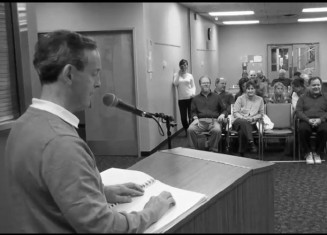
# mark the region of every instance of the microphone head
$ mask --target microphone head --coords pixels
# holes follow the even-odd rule
[[[108,93],[103,96],[103,101],[104,105],[105,105],[110,107],[115,106],[117,105],[119,101],[117,97],[113,94],[112,93]]]

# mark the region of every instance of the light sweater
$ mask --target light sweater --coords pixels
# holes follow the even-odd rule
[[[174,74],[174,79],[173,84],[177,87],[178,91],[178,99],[180,100],[189,99],[193,96],[194,96],[196,92],[196,88],[194,83],[194,79],[191,73],[186,73],[182,76],[181,77],[179,72]]]
[[[8,214],[10,223],[8,227],[11,233],[107,233],[130,232],[143,232],[148,226],[154,222],[149,209],[138,213],[118,213],[108,207],[100,174],[97,168],[94,155],[87,145],[79,136],[74,127],[78,122],[74,121],[74,115],[62,108],[63,113],[58,113],[58,109],[50,101],[46,104],[42,103],[35,106],[35,103],[17,120],[12,128],[8,138],[5,153],[5,173],[7,189],[3,188],[9,195],[10,200],[8,202],[11,210]]]
[[[252,100],[250,100],[247,96],[247,94],[244,94],[237,98],[235,102],[233,110],[233,115],[235,119],[233,119],[233,121],[237,119],[237,118],[241,118],[250,117],[256,119],[263,117],[264,111],[264,102],[262,97],[255,95],[254,96]]]

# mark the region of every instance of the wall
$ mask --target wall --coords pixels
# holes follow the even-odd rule
[[[179,70],[178,62],[183,58],[189,60],[189,68],[193,73],[197,83],[200,74],[208,73],[211,77],[218,73],[218,57],[217,53],[218,41],[217,28],[211,23],[199,17],[196,23],[191,22],[192,40],[192,59],[190,47],[190,21],[188,9],[177,3],[35,3],[38,32],[45,32],[63,28],[78,31],[94,31],[101,30],[134,29],[135,40],[136,76],[136,83],[137,95],[136,106],[140,109],[154,113],[163,113],[175,117],[178,124],[177,128],[171,128],[172,134],[181,127],[176,91],[172,84],[173,74]],[[165,135],[161,136],[158,131],[158,127],[154,120],[142,118],[138,118],[140,151],[151,151],[167,138],[165,123],[161,125]],[[209,26],[213,28],[212,38],[209,45],[211,50],[206,50],[206,31]],[[152,43],[152,73],[148,73],[149,39]]]
[[[206,75],[210,77],[212,81],[211,86],[212,91],[215,88],[214,83],[219,74],[219,59],[218,54],[221,53],[219,45],[218,36],[218,26],[204,18],[199,15],[195,14],[194,12],[190,12],[190,26],[191,32],[190,36],[191,40],[191,48],[192,70],[195,81],[197,88],[197,94],[200,92],[199,79],[201,76]],[[208,28],[211,28],[212,31],[210,40],[208,40]],[[220,37],[220,31],[219,34]]]
[[[237,83],[241,76],[242,69],[241,68],[242,57],[248,55],[263,55],[263,68],[265,75],[267,70],[267,44],[299,43],[319,42],[320,75],[322,79],[327,80],[327,67],[323,65],[327,64],[327,54],[323,52],[327,50],[327,23],[302,23],[300,24],[289,24],[267,25],[227,26],[219,26],[219,75],[228,79],[228,86]]]

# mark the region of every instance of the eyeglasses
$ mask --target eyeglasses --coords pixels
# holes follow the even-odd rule
[[[202,85],[210,85],[210,82],[204,82],[202,83],[200,84]]]

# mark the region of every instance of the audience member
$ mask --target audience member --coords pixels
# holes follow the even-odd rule
[[[302,73],[298,71],[294,73],[293,76],[293,80],[297,78],[300,78],[301,74]]]
[[[262,82],[266,82],[268,85],[270,83],[268,79],[267,79],[265,75],[263,75],[263,71],[262,70],[258,70],[257,73],[257,78],[259,78]]]
[[[7,202],[12,210],[8,213],[10,223],[7,228],[13,233],[111,233],[142,232],[161,217],[175,203],[170,192],[161,192],[157,197],[152,197],[141,211],[128,213],[118,211],[109,208],[108,203],[124,203],[132,201],[131,197],[143,195],[144,191],[140,185],[129,183],[120,185],[104,186],[93,154],[87,144],[79,136],[76,130],[79,120],[73,113],[84,109],[90,106],[92,94],[100,87],[100,76],[101,64],[100,55],[95,41],[77,33],[64,30],[58,30],[41,37],[35,46],[34,65],[41,82],[41,99],[33,98],[32,104],[23,115],[16,120],[12,127],[7,141],[4,159],[5,179],[9,188],[3,188],[10,196]]]
[[[182,124],[185,131],[185,134],[187,134],[187,130],[189,125],[189,122],[190,124],[192,119],[191,116],[191,102],[196,92],[196,88],[194,82],[194,80],[193,75],[187,72],[188,66],[188,61],[184,59],[182,59],[179,63],[180,70],[176,73],[174,75],[174,79],[173,84],[177,87],[178,91],[178,102]]]
[[[273,87],[274,91],[274,94],[269,98],[269,102],[272,103],[289,103],[289,101],[286,97],[286,100],[284,95],[286,88],[281,82],[280,82],[276,82]]]
[[[308,83],[309,79],[309,75],[304,73],[303,72],[300,76],[300,78],[304,79],[304,86],[307,87],[310,85]]]
[[[268,80],[263,75],[261,70],[258,70],[257,75],[256,73],[255,81],[254,79],[256,86],[256,95],[257,95],[263,98],[265,103],[268,102],[269,96],[268,89],[269,85],[268,84]]]
[[[217,93],[220,98],[225,106],[225,107],[227,111],[228,115],[231,114],[231,104],[234,104],[235,100],[234,101],[234,96],[230,93],[226,91],[226,79],[222,77],[218,78],[216,78],[215,83],[215,88],[214,92]]]
[[[248,74],[247,70],[243,70],[242,73],[241,79],[242,78],[248,78]]]
[[[263,117],[264,111],[264,103],[263,99],[255,94],[255,85],[253,81],[248,81],[246,84],[246,93],[238,97],[235,103],[233,112],[234,118],[232,126],[238,132],[239,148],[239,152],[242,157],[246,151],[248,145],[250,147],[250,151],[253,153],[257,152],[257,148],[254,142],[253,137],[252,131],[257,129],[256,122]]]
[[[308,92],[306,92],[298,99],[296,107],[296,114],[300,121],[298,129],[300,140],[300,144],[304,151],[307,164],[321,163],[321,157],[323,157],[324,149],[326,144],[327,138],[327,97],[324,96],[321,91],[322,81],[320,77],[311,77],[308,82],[309,86],[308,88]],[[313,130],[317,132],[315,147],[316,147],[314,151],[310,148],[310,136]]]
[[[283,83],[283,84],[287,89],[290,85],[291,87],[291,79],[287,78],[286,77],[286,71],[284,69],[280,69],[279,72],[279,76],[278,78],[273,80],[271,84],[271,86],[275,86],[273,85],[277,82],[279,82]]]
[[[304,79],[302,78],[295,78],[292,82],[292,89],[293,91],[291,99],[292,106],[292,110],[295,111],[296,105],[299,98],[299,97],[305,93],[307,89],[306,88],[304,84]]]
[[[236,101],[238,97],[244,94],[246,90],[246,82],[250,80],[246,77],[247,78],[243,77],[245,78],[241,78],[238,83],[239,87],[239,91],[235,96],[235,101]]]
[[[209,131],[210,135],[208,142],[209,150],[214,152],[218,152],[218,144],[221,137],[221,124],[226,116],[227,116],[227,112],[223,103],[219,96],[215,93],[210,91],[211,79],[207,76],[203,76],[199,79],[199,83],[201,88],[201,92],[192,99],[191,110],[192,116],[194,121],[190,125],[188,129],[188,139],[190,147],[198,149],[199,148],[197,138],[197,136],[203,132]]]

